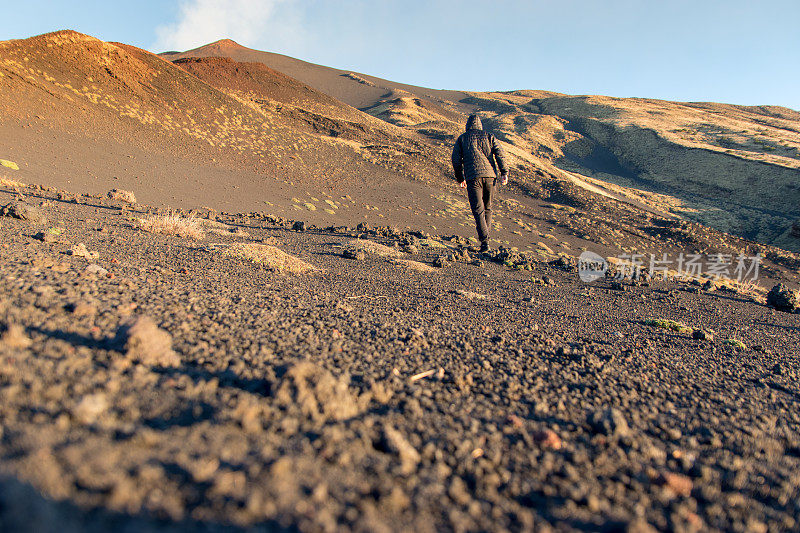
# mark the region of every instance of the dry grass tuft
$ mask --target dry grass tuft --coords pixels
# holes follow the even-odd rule
[[[15,180],[6,177],[0,176],[0,186],[15,188],[23,187],[27,186],[25,184]]]
[[[758,281],[747,279],[739,281],[737,280],[724,278],[718,282],[720,286],[728,289],[736,293],[749,298],[755,301],[764,302],[766,298],[767,289],[758,284]]]
[[[222,249],[222,255],[228,257],[233,257],[243,259],[258,264],[262,265],[269,269],[283,273],[300,274],[320,271],[320,269],[273,246],[260,244],[246,243],[237,243]]]
[[[348,243],[345,247],[345,249],[354,250],[362,250],[367,255],[376,256],[386,258],[398,258],[404,255],[402,252],[391,247],[367,240],[355,240]]]
[[[437,269],[426,264],[417,261],[404,259],[394,259],[393,262],[398,265],[418,271],[428,273],[437,271]]]
[[[147,232],[178,236],[198,240],[202,239],[205,235],[199,220],[193,217],[184,217],[174,214],[169,215],[156,216],[145,218],[136,218],[135,223],[137,228]]]
[[[456,289],[455,292],[458,295],[471,300],[484,300],[489,299],[487,295],[471,291],[460,289]]]

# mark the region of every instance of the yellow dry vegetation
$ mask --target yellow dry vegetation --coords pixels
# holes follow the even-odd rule
[[[19,166],[14,162],[9,160],[1,159],[0,160],[0,165],[1,165],[12,170],[19,170]]]
[[[398,258],[404,255],[402,252],[391,247],[367,240],[354,240],[347,244],[345,248],[353,250],[362,250],[365,254],[387,258]]]
[[[184,237],[196,240],[202,239],[205,235],[200,220],[194,217],[185,217],[173,214],[138,218],[134,222],[136,227],[141,230],[151,233],[156,233]]]
[[[6,177],[0,176],[0,186],[16,188],[19,187],[23,187],[26,185],[23,183]]]
[[[405,259],[394,259],[393,262],[401,266],[417,271],[426,273],[435,272],[437,269],[426,264],[417,261]]]
[[[252,262],[263,266],[269,269],[283,273],[300,274],[318,272],[322,270],[273,246],[261,244],[247,243],[237,243],[222,249],[222,256],[237,258]]]

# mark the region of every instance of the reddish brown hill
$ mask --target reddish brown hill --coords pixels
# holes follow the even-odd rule
[[[243,188],[240,208],[253,206],[253,199],[264,195],[264,179],[275,180],[272,193],[290,182],[311,187],[351,183],[367,175],[374,183],[408,178],[421,158],[427,172],[439,170],[431,158],[393,157],[371,148],[376,139],[346,142],[336,138],[336,128],[310,127],[310,120],[295,108],[285,109],[275,105],[258,105],[224,88],[234,85],[280,100],[314,104],[345,113],[364,115],[283,75],[258,66],[232,67],[206,81],[144,50],[123,44],[109,43],[72,31],[62,31],[31,38],[0,43],[0,136],[6,140],[0,146],[5,157],[22,163],[23,171],[36,174],[27,179],[99,193],[113,186],[130,187],[146,201],[158,203],[188,194],[198,203],[213,203],[217,197],[238,198],[229,188]],[[244,173],[234,186],[229,172]],[[408,150],[425,150],[406,138]],[[199,71],[201,63],[195,63],[196,73],[208,77],[212,70]],[[285,187],[285,196],[292,197],[291,187]]]
[[[249,93],[255,96],[293,105],[312,105],[328,106],[343,110],[349,107],[333,98],[264,65],[260,63],[238,62],[226,57],[208,57],[204,58],[185,58],[174,61],[175,65],[197,77],[216,87],[223,87],[243,93]]]
[[[468,96],[466,92],[432,89],[400,83],[360,73],[315,64],[279,54],[251,49],[240,45],[228,38],[195,49],[183,52],[165,52],[160,55],[166,59],[173,60],[191,57],[229,57],[237,61],[258,62],[298,80],[323,93],[328,94],[358,109],[364,109],[375,105],[394,92],[411,93],[431,103],[441,105],[451,113],[451,118],[457,118],[459,113],[452,113],[455,109],[452,104]]]

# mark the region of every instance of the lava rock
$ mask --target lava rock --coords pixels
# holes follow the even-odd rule
[[[800,313],[800,295],[797,291],[793,291],[785,285],[781,283],[773,287],[768,294],[766,300],[767,305],[781,311],[792,313]]]
[[[696,340],[707,341],[713,341],[714,337],[713,333],[707,330],[697,329],[692,331],[692,338]]]

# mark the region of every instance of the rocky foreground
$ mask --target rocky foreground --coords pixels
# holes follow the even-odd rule
[[[0,529],[11,531],[240,529],[357,530],[678,530],[780,531],[800,528],[799,315],[778,311],[739,293],[665,280],[635,285],[583,284],[567,264],[533,264],[523,271],[468,253],[459,242],[367,228],[321,231],[262,217],[220,217],[183,236],[148,233],[144,214],[118,200],[77,202],[39,191],[12,215],[0,218]],[[242,248],[263,253],[285,252],[283,272],[266,268],[267,257],[231,253]],[[381,246],[352,243],[359,235]],[[14,200],[12,194],[0,193],[0,205]]]

